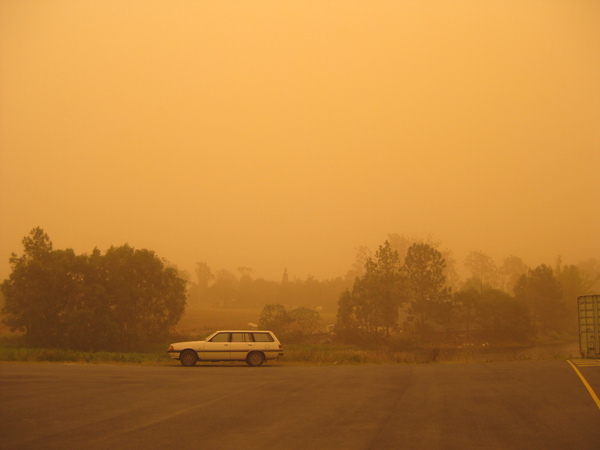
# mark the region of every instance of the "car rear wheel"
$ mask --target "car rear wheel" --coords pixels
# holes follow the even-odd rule
[[[252,352],[247,356],[246,360],[247,364],[254,367],[260,366],[264,363],[265,359],[264,355],[260,352]]]
[[[181,353],[179,358],[182,365],[185,366],[194,366],[198,360],[198,357],[196,353],[192,350],[186,350]]]

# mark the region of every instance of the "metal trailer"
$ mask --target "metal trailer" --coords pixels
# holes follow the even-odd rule
[[[577,298],[578,304],[579,342],[580,353],[582,358],[600,358],[600,295],[584,295]]]

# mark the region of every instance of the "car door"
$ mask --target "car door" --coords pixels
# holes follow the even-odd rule
[[[247,332],[232,332],[231,335],[230,351],[232,360],[245,360],[247,355],[254,347],[254,342],[252,338],[252,334]]]
[[[203,349],[200,358],[204,360],[213,360],[217,361],[228,360],[230,359],[230,332],[220,332],[213,336],[210,340],[206,341]]]
[[[268,360],[274,357],[273,355],[278,353],[278,347],[275,343],[273,337],[267,332],[254,332],[253,336],[255,343],[255,350],[262,350]]]

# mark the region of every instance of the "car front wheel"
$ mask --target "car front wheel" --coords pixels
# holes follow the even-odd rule
[[[198,359],[197,354],[192,350],[186,350],[181,353],[179,358],[182,365],[185,366],[194,366],[196,363]]]
[[[264,362],[265,358],[263,354],[259,352],[252,352],[247,356],[246,361],[248,365],[254,367],[261,366]]]

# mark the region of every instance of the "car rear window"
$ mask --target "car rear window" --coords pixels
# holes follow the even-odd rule
[[[274,340],[272,336],[268,333],[253,333],[254,337],[254,340],[257,342],[274,342]]]

